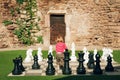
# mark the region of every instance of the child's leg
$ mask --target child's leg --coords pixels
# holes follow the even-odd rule
[[[64,57],[63,53],[61,54],[56,54],[56,57],[57,63],[60,67],[61,68],[62,68],[64,64],[64,59],[63,61]]]
[[[62,53],[60,56],[60,66],[63,66],[64,65],[64,61],[63,58],[64,60],[64,55]]]
[[[60,60],[61,62],[60,58],[61,60],[60,54],[56,54],[56,56],[57,64],[60,65]]]

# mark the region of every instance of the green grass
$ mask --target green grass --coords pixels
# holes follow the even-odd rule
[[[13,68],[13,64],[12,60],[20,55],[24,58],[22,59],[24,59],[26,55],[25,56],[26,51],[24,50],[16,50],[12,51],[0,51],[0,80],[67,80],[65,79],[70,80],[74,80],[72,79],[77,80],[77,79],[80,80],[87,80],[85,79],[91,80],[95,79],[96,80],[107,80],[105,79],[110,80],[114,80],[112,79],[116,80],[120,80],[120,77],[118,76],[113,76],[97,75],[90,75],[84,76],[86,75],[76,76],[70,76],[66,75],[60,76],[30,76],[14,77],[8,77],[7,75],[11,72]],[[120,63],[120,50],[115,50],[113,54],[114,57],[113,57],[116,62]],[[47,58],[48,51],[43,51],[43,58]],[[33,50],[33,55],[37,53],[36,49],[34,52]],[[102,55],[102,51],[99,51],[100,55]],[[53,53],[54,57],[55,55],[55,50]],[[75,52],[78,53],[78,51]]]

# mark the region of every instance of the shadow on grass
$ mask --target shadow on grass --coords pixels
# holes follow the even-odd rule
[[[110,76],[106,75],[88,75],[90,76],[86,75],[74,75],[72,76],[67,76],[62,78],[56,79],[54,80],[120,80],[120,75],[108,75]]]
[[[88,76],[87,74],[73,75],[65,75],[64,77],[56,79],[54,80],[120,80],[120,74],[119,70],[120,72],[120,66],[116,66],[114,67],[115,71],[111,72],[105,72],[104,68],[103,70],[103,74],[99,75],[92,74],[92,71]],[[111,74],[106,74],[106,73],[110,73]],[[119,73],[115,74],[117,73],[115,72],[119,72]]]

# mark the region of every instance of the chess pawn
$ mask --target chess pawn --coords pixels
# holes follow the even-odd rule
[[[19,66],[22,71],[25,71],[25,68],[24,68],[22,63],[23,61],[21,56],[18,57],[19,61]]]
[[[64,53],[64,66],[62,70],[62,73],[66,75],[72,74],[70,73],[72,72],[70,67],[69,66],[69,61],[72,59],[69,58],[70,52],[69,54],[68,49],[66,49]]]
[[[93,70],[93,74],[102,74],[102,71],[100,65],[100,54],[98,52],[95,57],[96,57],[96,62],[95,60],[96,64]]]
[[[85,68],[83,64],[84,60],[85,61],[83,57],[84,57],[84,53],[81,52],[79,53],[78,54],[79,59],[78,60],[79,64],[77,68],[77,74],[85,74],[86,72]]]
[[[94,57],[93,59],[94,54],[90,53],[89,56],[89,60],[87,64],[87,65],[89,69],[93,69],[95,65],[94,64]]]
[[[48,62],[47,60],[48,66],[46,69],[46,75],[54,75],[55,73],[55,69],[53,65],[53,57],[51,53],[49,53],[48,58]]]
[[[32,65],[32,69],[40,69],[40,65],[38,63],[38,57],[35,53],[34,60],[34,64]]]
[[[13,75],[18,75],[22,74],[22,71],[19,66],[19,59],[17,58],[15,59],[13,59],[14,67],[13,71],[12,72]]]
[[[107,66],[105,67],[105,71],[110,72],[114,71],[114,67],[112,65],[112,57],[109,55],[107,58]]]

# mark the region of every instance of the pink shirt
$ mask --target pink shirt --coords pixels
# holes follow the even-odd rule
[[[56,45],[56,51],[57,53],[62,52],[63,53],[66,48],[67,48],[65,44],[66,43],[60,42],[59,41]]]

